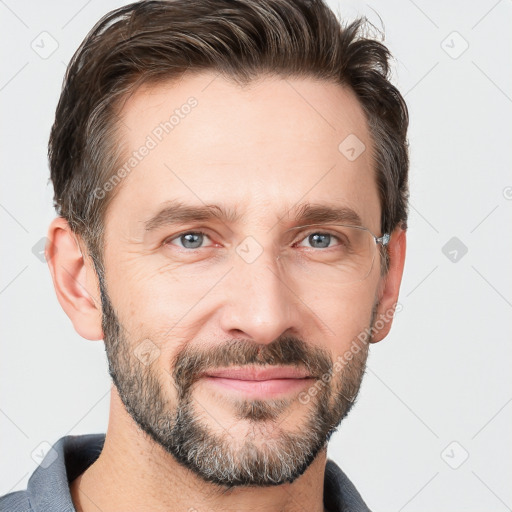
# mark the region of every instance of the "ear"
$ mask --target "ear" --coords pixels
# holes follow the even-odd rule
[[[78,334],[84,338],[91,340],[97,340],[104,339],[101,324],[102,313],[98,279],[90,258],[84,257],[77,235],[73,233],[67,221],[62,217],[57,217],[51,223],[48,230],[45,256],[48,264],[59,303],[71,321]]]
[[[387,336],[391,328],[394,312],[401,310],[397,304],[400,286],[402,278],[405,261],[406,247],[406,231],[401,228],[396,228],[392,234],[388,245],[389,261],[389,267],[388,272],[385,276],[381,277],[378,294],[379,304],[373,330],[372,343],[380,341]]]

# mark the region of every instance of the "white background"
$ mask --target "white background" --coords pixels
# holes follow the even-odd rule
[[[453,2],[403,1],[330,3],[348,20],[362,14],[385,29],[385,42],[395,56],[393,80],[405,96],[410,110],[411,196],[407,259],[400,297],[403,310],[397,314],[390,336],[373,347],[359,401],[331,442],[329,454],[351,478],[373,511],[503,511],[512,508],[512,388],[511,384],[512,298],[512,175],[511,170],[512,62],[511,47],[512,5],[510,1]],[[47,141],[67,62],[93,24],[106,12],[124,3],[112,1],[13,2],[0,1],[2,62],[0,79],[2,180],[0,206],[2,236],[0,274],[1,347],[0,360],[0,495],[24,488],[37,463],[30,456],[43,440],[51,444],[64,435],[106,432],[110,386],[102,342],[82,340],[57,302],[47,265],[31,252],[43,236],[54,214],[46,155]],[[59,47],[45,60],[30,45],[46,30]],[[443,248],[452,237],[458,237],[457,262],[444,255],[456,247]],[[467,253],[461,257],[460,244],[467,246]]]

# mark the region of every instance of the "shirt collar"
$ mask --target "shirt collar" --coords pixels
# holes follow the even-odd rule
[[[327,459],[325,471],[324,486],[324,507],[329,512],[371,512],[363,500],[361,496],[353,484],[337,464],[332,459]]]
[[[69,486],[72,481],[89,467],[98,457],[103,447],[106,434],[88,434],[86,435],[70,435],[60,438],[50,449],[43,460],[31,476],[27,485],[27,491],[34,512],[45,512],[49,510],[56,512],[70,512],[75,510],[72,500]]]
[[[86,470],[98,457],[103,447],[105,439],[105,434],[88,434],[86,435],[70,435],[62,437],[54,444],[28,481],[27,490],[32,507],[34,512],[45,512],[49,510],[56,512],[75,512],[69,486],[72,481]],[[324,484],[324,506],[328,512],[370,512],[357,490],[345,474],[334,461],[328,459],[326,464]]]

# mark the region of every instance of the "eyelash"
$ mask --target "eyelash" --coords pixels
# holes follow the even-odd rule
[[[211,239],[209,235],[205,231],[197,230],[198,231],[193,230],[191,231],[186,231],[165,239],[162,243],[162,245],[167,246],[173,241],[179,239],[183,236],[188,234],[201,235],[205,236]],[[333,232],[325,231],[314,230],[305,233],[299,241],[294,243],[294,244],[302,242],[311,235],[314,234],[329,235],[340,243],[342,243],[342,239]],[[201,247],[194,249],[181,247],[179,248],[187,252],[197,251],[205,247]],[[333,247],[322,248],[325,251]],[[310,249],[316,249],[311,247],[310,247]]]
[[[201,235],[205,236],[209,238],[211,237],[206,232],[199,230],[194,230],[192,231],[186,231],[178,234],[166,239],[163,241],[163,245],[168,245],[174,240],[178,240],[182,237],[188,234]],[[182,247],[178,247],[181,249],[188,252],[193,252],[191,251],[202,249],[202,247],[195,249],[190,249]]]

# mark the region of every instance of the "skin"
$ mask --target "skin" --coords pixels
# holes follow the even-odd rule
[[[338,85],[315,80],[266,77],[243,89],[210,72],[187,75],[178,83],[142,87],[127,99],[121,110],[123,125],[119,135],[128,153],[140,147],[155,127],[194,95],[199,104],[123,179],[106,215],[105,271],[110,299],[133,347],[147,337],[157,344],[161,352],[151,367],[160,377],[163,391],[171,404],[175,399],[171,378],[172,359],[185,344],[215,346],[228,339],[249,339],[265,345],[286,334],[292,334],[336,356],[344,353],[358,334],[369,326],[372,308],[378,300],[378,316],[387,313],[397,301],[405,261],[406,235],[399,227],[393,232],[389,246],[390,270],[383,278],[377,263],[365,280],[336,288],[296,279],[289,270],[292,260],[279,256],[285,230],[294,226],[289,213],[299,201],[349,206],[358,212],[365,226],[379,237],[381,210],[371,158],[372,142],[362,110],[353,92]],[[226,490],[205,482],[177,462],[168,452],[140,431],[112,385],[109,422],[104,449],[95,463],[70,484],[76,510],[93,511],[135,510],[140,511],[264,510],[268,511],[323,510],[323,486],[326,451],[325,447],[303,474],[292,483],[260,488],[242,487]],[[50,223],[46,255],[59,302],[81,336],[90,340],[103,340],[100,297],[97,276],[83,244],[61,217]],[[239,223],[204,222],[164,228],[154,233],[145,232],[143,223],[171,198],[195,205],[220,204],[237,209],[244,217]],[[205,420],[213,431],[227,425],[235,440],[242,440],[252,428],[246,421],[236,421],[231,406],[201,381],[194,390],[194,397],[209,408]],[[179,255],[180,245],[162,246],[162,241],[192,228],[206,228],[217,248],[204,249],[203,264]],[[234,248],[250,235],[264,248],[262,254],[250,265],[236,254]],[[367,148],[355,161],[349,161],[337,148],[349,134],[356,134]],[[308,407],[293,401],[280,427],[293,432],[303,423]],[[391,319],[371,338],[374,343],[386,337],[392,324]],[[214,250],[231,251],[229,258],[213,264]],[[261,443],[276,433],[270,426],[256,438]]]

